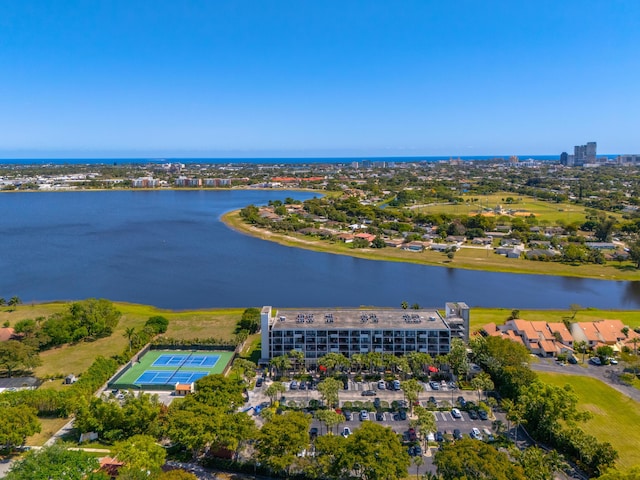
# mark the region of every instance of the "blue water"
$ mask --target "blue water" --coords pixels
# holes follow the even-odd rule
[[[399,163],[422,162],[433,162],[460,158],[464,161],[477,160],[491,160],[497,158],[508,159],[510,155],[496,155],[492,156],[436,156],[390,157],[319,157],[247,158],[106,158],[32,159],[1,159],[0,164],[11,165],[71,165],[98,164],[113,165],[159,163],[172,163],[221,164],[329,164],[349,164],[355,161],[369,160],[375,162],[394,162]],[[542,161],[559,161],[559,155],[519,155],[521,159],[532,159]]]
[[[623,282],[459,270],[399,263],[374,261],[291,248],[237,233],[218,221],[224,212],[251,204],[261,204],[290,196],[301,200],[314,195],[308,192],[235,190],[231,191],[167,191],[62,192],[0,193],[0,296],[7,298],[17,294],[25,303],[99,297],[176,309],[273,305],[279,307],[361,306],[398,306],[404,301],[432,307],[442,307],[446,301],[464,301],[473,306],[516,308],[567,308],[573,303],[586,307],[636,309],[640,307],[640,282]]]

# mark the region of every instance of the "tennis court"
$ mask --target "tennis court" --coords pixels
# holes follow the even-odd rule
[[[134,382],[137,384],[151,384],[156,385],[172,383],[176,383],[189,384],[207,375],[207,372],[179,371],[174,372],[168,371],[159,371],[147,370]]]
[[[220,357],[218,355],[186,354],[165,354],[161,355],[153,362],[152,366],[156,367],[159,366],[172,366],[179,367],[183,366],[192,367],[214,367]]]
[[[144,390],[174,390],[176,383],[189,384],[205,376],[212,374],[222,374],[227,366],[232,360],[234,352],[218,350],[214,351],[194,350],[149,350],[126,370],[109,382],[109,388]]]

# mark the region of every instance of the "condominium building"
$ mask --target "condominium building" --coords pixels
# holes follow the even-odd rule
[[[469,307],[464,303],[446,303],[444,317],[435,309],[287,309],[275,310],[270,306],[263,307],[261,314],[262,362],[266,363],[272,358],[297,350],[304,353],[306,365],[315,365],[318,359],[330,352],[340,353],[350,358],[355,353],[375,352],[400,355],[412,352],[424,352],[434,356],[448,354],[452,338],[460,338],[467,341],[469,328]]]

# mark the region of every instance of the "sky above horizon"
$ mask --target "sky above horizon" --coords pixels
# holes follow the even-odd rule
[[[637,113],[640,109],[640,3],[635,0],[443,1],[422,0],[384,1],[267,1],[65,0],[0,1],[0,158],[147,157],[371,156],[557,154],[589,141],[598,141],[598,154],[640,153]]]

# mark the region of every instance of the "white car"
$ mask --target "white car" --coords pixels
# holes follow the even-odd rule
[[[474,439],[480,440],[482,437],[480,430],[478,428],[474,427],[471,431],[470,433],[470,437]]]
[[[343,431],[342,432],[342,436],[346,438],[347,437],[351,435],[352,433],[351,429],[348,427],[344,427]]]
[[[386,389],[386,385],[384,381],[383,380],[379,380],[381,381],[378,381],[377,388],[380,390],[384,390]]]
[[[608,360],[611,365],[616,365],[618,364],[618,360],[614,358],[609,358]]]
[[[455,408],[454,407],[451,411],[451,414],[453,418],[458,419],[462,418],[462,415],[459,409]]]
[[[361,421],[369,420],[369,412],[366,410],[361,410],[359,415]]]
[[[592,357],[588,360],[595,365],[601,365],[602,363],[599,357]]]

